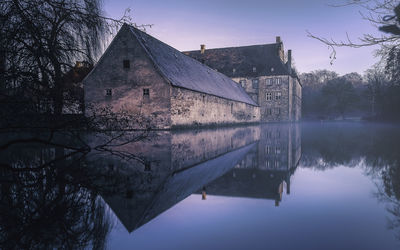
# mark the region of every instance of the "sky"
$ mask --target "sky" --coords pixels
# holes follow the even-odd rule
[[[346,32],[354,42],[365,33],[379,34],[376,27],[361,18],[359,7],[352,6],[340,7],[330,6],[341,2],[337,0],[227,0],[103,0],[105,15],[115,18],[121,17],[126,9],[130,8],[133,21],[137,24],[153,24],[152,28],[147,28],[147,33],[181,51],[199,49],[201,44],[205,44],[207,48],[214,48],[274,43],[277,35],[283,40],[285,50],[292,49],[296,68],[302,73],[320,69],[326,69],[335,71],[341,75],[352,72],[362,73],[379,60],[374,57],[374,51],[380,47],[348,48],[337,48],[337,58],[331,66],[330,51],[326,45],[307,36],[308,31],[320,37],[331,38],[339,41],[346,39]]]

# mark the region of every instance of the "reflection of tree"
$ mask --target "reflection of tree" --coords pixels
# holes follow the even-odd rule
[[[0,216],[0,249],[45,249],[56,248],[79,249],[89,245],[96,249],[104,247],[106,236],[110,230],[110,223],[104,206],[96,192],[84,187],[85,174],[72,165],[59,164],[36,171],[3,171],[1,175],[3,180],[0,185],[1,192],[0,205],[0,213],[7,216]]]
[[[337,123],[339,124],[312,125],[304,126],[302,137],[302,153],[301,165],[304,167],[312,167],[316,169],[324,170],[335,167],[339,165],[352,166],[359,165],[362,161],[365,168],[365,172],[376,184],[378,188],[376,195],[378,199],[386,204],[388,213],[390,213],[389,224],[390,229],[398,230],[398,236],[400,239],[400,150],[400,132],[398,127],[389,125],[377,125],[347,124]]]
[[[311,124],[303,127],[302,138],[302,154],[301,165],[304,166],[325,170],[323,169],[335,167],[339,165],[355,166],[361,156],[360,149],[368,144],[368,140],[363,142],[363,138],[366,139],[364,133],[369,133],[366,131],[359,128],[363,126],[353,125],[348,126],[344,129],[342,124],[331,125]]]
[[[88,153],[95,154],[105,154],[124,160],[138,162],[140,167],[146,163],[132,152],[123,152],[119,147],[136,141],[143,140],[148,137],[148,131],[136,132],[127,132],[107,131],[90,136],[90,140],[86,138],[87,134],[71,131],[47,133],[8,134],[1,137],[4,143],[0,152],[0,214],[5,215],[0,217],[0,249],[24,249],[28,248],[39,249],[59,248],[78,249],[87,247],[104,248],[106,237],[111,228],[110,218],[100,194],[114,194],[118,192],[128,190],[127,176],[113,173],[113,169],[95,166],[87,160]]]
[[[376,197],[382,202],[386,204],[386,208],[390,215],[388,218],[388,227],[391,229],[396,231],[397,236],[400,240],[400,166],[398,162],[394,164],[389,165],[384,168],[377,174],[376,173],[378,190],[376,193]]]

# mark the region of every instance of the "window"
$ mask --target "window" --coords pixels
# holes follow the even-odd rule
[[[232,71],[233,71],[233,75],[236,71],[236,70],[234,67]]]
[[[130,68],[130,61],[128,60],[123,60],[123,68],[128,69]]]
[[[253,67],[253,72],[256,72],[256,67]]]
[[[233,103],[231,103],[231,115],[233,112]]]
[[[271,146],[268,146],[268,144],[265,148],[265,153],[267,154],[271,154]]]
[[[281,148],[277,146],[275,149],[275,154],[280,154],[281,152]]]
[[[257,79],[253,79],[252,82],[252,86],[254,89],[258,89],[259,87],[259,80]]]
[[[150,97],[150,93],[149,89],[143,89],[143,97],[145,97],[149,98]]]
[[[275,100],[281,100],[282,93],[280,92],[276,92],[275,95]]]
[[[281,85],[281,80],[282,79],[278,78],[274,80],[276,80],[276,85]]]
[[[266,80],[266,85],[269,86],[273,85],[273,79],[269,78],[267,79]]]
[[[275,162],[275,168],[279,168],[280,166],[280,162],[281,161],[277,160]]]
[[[105,94],[107,97],[111,97],[112,95],[112,89],[106,89]]]
[[[240,80],[240,83],[243,88],[245,88],[246,82],[246,80]]]
[[[272,109],[266,109],[266,115],[272,115]]]
[[[272,92],[267,92],[266,95],[266,99],[267,101],[271,101],[272,99]]]
[[[278,115],[280,115],[280,108],[276,108],[275,110],[275,114]]]

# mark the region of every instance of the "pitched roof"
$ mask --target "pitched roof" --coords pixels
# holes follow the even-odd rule
[[[251,77],[277,75],[290,75],[286,65],[282,61],[278,55],[278,51],[280,44],[275,43],[273,44],[255,45],[249,46],[206,49],[204,54],[201,54],[200,50],[182,52],[185,54],[195,59],[205,63],[207,65],[230,77],[245,77],[249,76]],[[253,67],[256,67],[256,72],[253,72]],[[234,68],[236,72],[232,72]]]
[[[194,59],[185,55],[168,45],[141,31],[131,26],[126,25],[136,37],[145,49],[149,56],[163,76],[174,86],[184,88],[191,90],[245,103],[256,106],[258,106],[245,91],[240,85],[236,83],[228,77],[208,67]]]

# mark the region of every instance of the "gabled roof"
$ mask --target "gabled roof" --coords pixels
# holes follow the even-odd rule
[[[255,45],[249,46],[206,49],[204,54],[201,54],[200,50],[182,52],[185,54],[209,66],[230,77],[251,77],[277,75],[290,75],[286,65],[283,63],[278,54],[280,44],[275,43],[273,44]],[[253,72],[253,67],[256,67],[256,72]]]
[[[128,27],[135,36],[146,51],[153,62],[163,76],[165,78],[174,86],[184,88],[191,90],[245,103],[256,106],[258,106],[239,84],[236,83],[228,77],[208,67],[194,59],[185,55],[168,45],[141,31],[129,25],[123,25]]]

